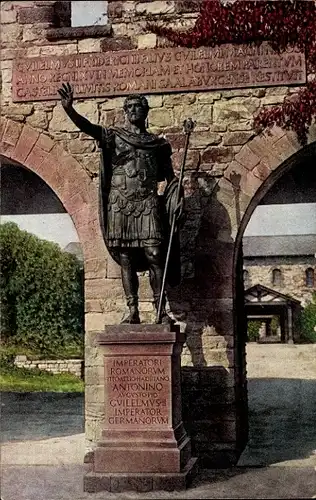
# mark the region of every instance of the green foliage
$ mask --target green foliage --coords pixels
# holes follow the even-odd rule
[[[259,321],[252,320],[248,321],[247,331],[248,339],[249,342],[254,342],[258,341],[259,337],[259,332],[261,324],[261,322]]]
[[[0,366],[1,372],[5,372],[12,369],[14,366],[14,361],[16,354],[15,349],[14,347],[6,348],[2,346],[0,348]]]
[[[301,327],[301,337],[303,341],[308,342],[316,343],[316,330],[315,332],[316,324],[316,292],[314,292],[312,297],[312,301],[305,307],[301,314],[300,329]]]
[[[15,223],[7,223],[0,226],[1,271],[0,276],[2,317],[1,328],[2,339],[16,345],[23,346],[43,354],[50,355],[69,346],[82,346],[83,340],[83,278],[78,259],[74,256],[61,250],[57,244],[42,240],[25,231],[21,231]]]
[[[279,321],[279,317],[274,315],[271,321],[271,335],[276,336],[278,335],[278,329],[280,325]]]

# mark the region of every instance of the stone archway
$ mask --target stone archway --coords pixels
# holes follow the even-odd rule
[[[231,174],[234,170],[239,173],[240,189],[239,196],[240,206],[239,223],[235,226],[236,230],[232,260],[233,321],[234,325],[236,398],[237,408],[237,442],[241,451],[247,443],[248,425],[248,414],[246,362],[247,321],[244,304],[243,266],[242,241],[245,230],[253,212],[262,199],[279,179],[305,159],[316,158],[315,126],[310,135],[308,145],[303,147],[298,143],[294,134],[275,128],[272,136],[266,133],[255,138],[235,156],[239,158],[238,164],[234,163],[230,166]],[[244,163],[243,168],[239,164],[239,160]]]
[[[273,184],[297,162],[298,156],[310,155],[312,151],[316,150],[316,127],[312,128],[309,138],[308,146],[303,147],[300,145],[294,132],[284,130],[274,127],[271,131],[256,137],[242,148],[240,152],[235,156],[236,161],[231,164],[225,175],[227,179],[234,170],[241,174],[241,192],[244,199],[241,205],[240,223],[238,226],[238,232],[236,236],[236,245],[239,244],[241,237],[254,209]]]
[[[108,255],[103,240],[100,228],[98,214],[98,191],[97,184],[93,182],[77,160],[69,154],[58,144],[46,134],[39,131],[27,125],[5,118],[1,121],[0,138],[0,156],[19,166],[26,167],[42,178],[58,197],[74,223],[84,255],[85,299],[85,400],[94,403],[92,415],[87,404],[85,424],[87,439],[94,439],[95,432],[95,421],[102,419],[103,405],[95,389],[95,372],[103,363],[102,357],[98,356],[94,341],[95,331],[104,328],[104,313],[101,303],[104,296],[112,294],[113,287],[113,280],[108,280]]]
[[[241,173],[241,180],[240,184],[241,197],[245,197],[240,212],[240,220],[236,232],[233,265],[234,271],[233,276],[237,274],[237,270],[242,238],[246,227],[255,209],[265,195],[276,182],[280,178],[297,164],[298,160],[302,161],[305,158],[316,156],[316,140],[303,147],[299,145],[296,139],[291,132],[280,131],[285,134],[274,142],[269,135],[255,137],[253,141],[249,143],[248,147],[244,146],[240,152],[241,158],[245,158],[244,163],[253,166],[251,170],[244,171],[235,163],[229,167],[232,173],[236,167]],[[255,149],[257,152],[255,156],[246,156]],[[260,160],[259,151],[267,155]],[[278,164],[276,160],[280,160]]]
[[[224,176],[217,182],[210,200],[208,211],[208,231],[198,249],[202,256],[207,254],[207,262],[211,285],[207,292],[212,299],[220,301],[226,299],[225,309],[233,310],[233,303],[236,299],[236,289],[235,278],[238,265],[240,243],[243,233],[251,214],[259,200],[283,172],[291,166],[287,162],[293,161],[295,154],[301,154],[303,149],[297,140],[295,133],[275,127],[270,130],[255,137],[243,146],[225,171]],[[310,142],[316,138],[316,126],[310,135]],[[230,327],[236,331],[236,325]],[[227,332],[227,324],[223,330]]]
[[[243,267],[242,240],[245,229],[254,210],[264,196],[280,177],[291,170],[297,163],[305,157],[316,156],[316,141],[312,142],[311,137],[308,145],[302,148],[293,133],[274,128],[271,134],[266,133],[254,138],[250,143],[243,147],[236,157],[236,161],[229,168],[230,172],[227,172],[227,179],[234,172],[240,175],[239,182],[239,220],[236,220],[236,229],[232,263],[233,318],[235,346],[235,372],[237,405],[239,412],[237,419],[237,429],[239,429],[239,442],[243,445],[247,442],[248,419],[246,360],[246,345],[247,323],[244,305]],[[233,186],[234,196],[236,202],[236,191]]]
[[[14,162],[28,168],[42,178],[55,193],[72,219],[76,229],[83,251],[85,263],[85,268],[88,273],[91,266],[91,261],[99,260],[104,257],[105,250],[98,222],[98,196],[97,187],[77,161],[47,135],[19,122],[3,119],[2,124],[2,132],[0,136],[0,154]]]
[[[205,233],[197,250],[196,260],[203,260],[203,274],[207,287],[204,293],[208,300],[209,305],[208,320],[215,325],[217,333],[225,336],[227,343],[224,355],[229,359],[229,368],[234,380],[234,395],[232,399],[234,404],[235,422],[236,458],[241,453],[247,441],[247,422],[248,418],[245,351],[246,319],[242,312],[244,308],[244,293],[242,276],[243,262],[241,248],[242,235],[252,212],[259,200],[271,186],[284,172],[286,168],[290,169],[296,155],[305,154],[306,149],[299,144],[294,133],[275,127],[270,131],[256,136],[241,148],[217,184],[210,199],[206,214],[207,222]],[[217,364],[210,349],[207,354],[207,363],[211,365]],[[315,128],[310,135],[309,142],[316,141]]]
[[[218,217],[219,231],[213,230],[214,236],[210,235],[206,244],[211,248],[212,258],[219,261],[211,266],[219,268],[224,266],[226,282],[224,287],[220,282],[217,295],[213,286],[213,297],[224,298],[234,298],[236,286],[234,282],[241,238],[253,211],[261,199],[275,182],[287,171],[291,169],[297,159],[297,155],[309,154],[312,149],[316,150],[316,125],[311,131],[309,138],[309,145],[303,148],[299,143],[294,132],[285,130],[275,127],[267,132],[260,134],[244,145],[227,168],[223,177],[219,180],[213,196],[225,209],[228,215],[226,227]],[[212,218],[212,222],[216,225],[216,213]]]
[[[87,306],[88,299],[92,301],[102,295],[107,288],[107,254],[100,229],[98,217],[98,193],[97,184],[93,182],[81,166],[79,162],[69,154],[57,143],[46,134],[31,127],[12,120],[3,118],[0,131],[0,155],[18,165],[26,167],[42,178],[58,197],[74,223],[83,252],[84,257],[86,314],[85,313],[86,334],[92,330],[97,329],[103,325],[103,316],[99,310],[95,311],[93,307]]]

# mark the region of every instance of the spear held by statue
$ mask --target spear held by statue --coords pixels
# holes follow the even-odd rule
[[[189,143],[190,136],[192,131],[194,127],[194,123],[190,117],[184,121],[185,143],[183,157],[179,177],[177,189],[175,210],[173,214],[168,244],[164,269],[161,289],[160,293],[158,309],[157,312],[156,323],[160,323],[165,289],[169,263],[174,236],[176,229],[176,225],[178,213],[178,208],[180,204],[181,195],[182,189],[182,184]]]

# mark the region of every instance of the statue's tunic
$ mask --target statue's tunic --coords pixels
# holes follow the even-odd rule
[[[157,183],[173,177],[171,162],[171,147],[164,139],[148,133],[140,134],[135,134],[123,129],[113,128],[111,129],[103,129],[103,139],[100,145],[103,152],[103,177],[107,182],[101,181],[102,196],[106,201],[103,210],[106,221],[104,228],[104,236],[108,247],[143,247],[147,245],[159,245],[164,239],[164,234],[161,205],[157,191]]]

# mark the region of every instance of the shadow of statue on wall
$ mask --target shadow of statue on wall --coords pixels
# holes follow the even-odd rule
[[[181,234],[181,265],[183,278],[179,287],[167,289],[169,306],[172,314],[179,324],[186,337],[183,353],[182,384],[183,417],[187,431],[191,435],[194,452],[204,456],[203,463],[207,466],[212,466],[215,462],[224,466],[237,462],[239,455],[233,450],[223,453],[219,450],[211,451],[210,443],[233,442],[236,416],[234,412],[233,403],[235,396],[235,376],[233,366],[234,332],[232,303],[233,297],[233,282],[232,277],[234,244],[231,219],[237,218],[238,200],[238,191],[234,189],[235,197],[230,196],[230,204],[228,210],[221,200],[230,195],[222,192],[219,186],[219,179],[203,172],[189,172],[184,179],[186,218]]]
[[[235,284],[232,279],[233,267],[233,257],[235,241],[233,236],[232,219],[239,226],[241,220],[240,199],[240,190],[241,176],[233,171],[230,177],[230,190],[219,186],[220,178],[211,176],[208,172],[190,172],[186,176],[184,180],[186,216],[185,223],[180,234],[182,281],[178,287],[168,289],[168,300],[172,314],[186,334],[186,344],[187,352],[183,355],[190,355],[192,366],[208,366],[203,349],[202,335],[204,330],[207,336],[222,337],[228,348],[233,347],[232,338],[233,333],[232,314],[232,302],[234,294],[233,288]],[[231,185],[233,190],[233,196],[231,196]],[[240,279],[242,286],[242,269]],[[225,200],[225,204],[221,200]]]
[[[218,199],[217,195],[220,191],[218,178],[213,177],[207,173],[191,172],[184,180],[184,186],[186,194],[186,219],[181,232],[181,258],[182,280],[179,286],[172,288],[168,288],[168,299],[171,312],[186,334],[186,346],[188,350],[183,356],[190,355],[192,365],[196,367],[207,366],[207,361],[203,350],[202,333],[206,331],[206,336],[223,337],[226,341],[230,347],[231,328],[226,324],[224,314],[226,308],[219,310],[216,304],[219,298],[232,300],[232,286],[225,278],[231,275],[231,268],[226,256],[231,259],[234,243],[232,235],[231,219],[226,208]],[[213,313],[216,305],[216,314]]]

